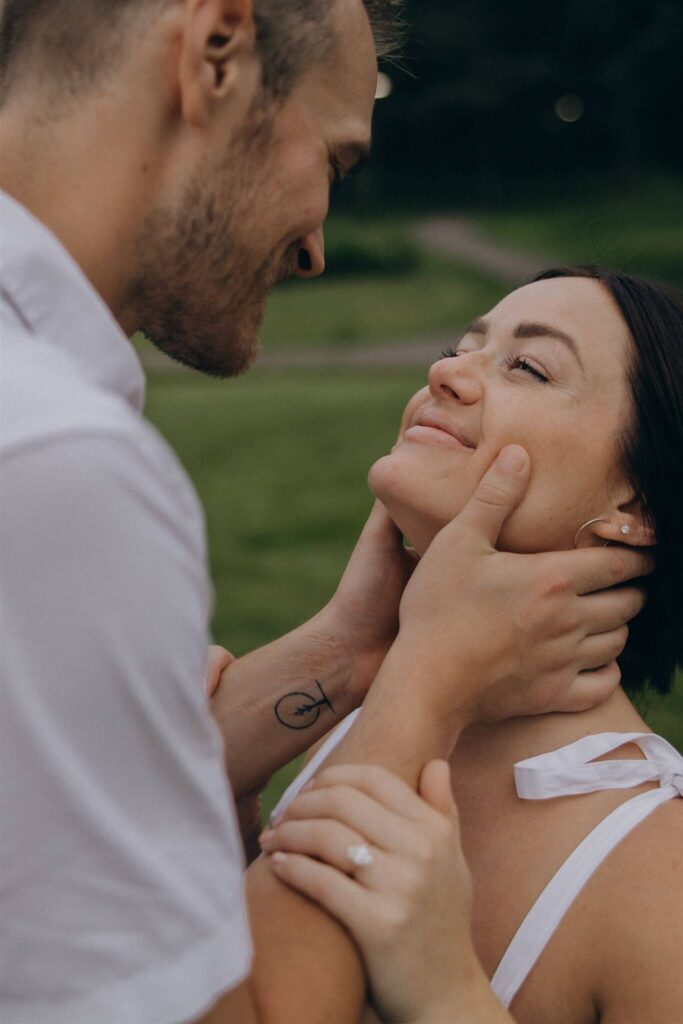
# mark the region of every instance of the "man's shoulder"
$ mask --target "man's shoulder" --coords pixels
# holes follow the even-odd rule
[[[122,395],[93,383],[68,356],[58,348],[40,339],[23,337],[20,329],[3,330],[1,401],[0,459],[6,466],[21,464],[22,475],[33,473],[40,487],[76,486],[78,494],[99,484],[113,486],[118,481],[132,493],[131,482],[140,498],[154,490],[156,507],[163,502],[166,517],[182,523],[182,532],[192,531],[203,552],[204,520],[200,505],[189,477],[165,439]],[[48,476],[45,472],[46,464],[52,467]]]
[[[56,347],[35,337],[24,336],[20,330],[3,322],[2,385],[2,434],[0,438],[0,450],[5,457],[28,447],[78,433],[114,432],[129,434],[139,428],[140,418],[121,396],[97,387],[82,374],[70,358]]]

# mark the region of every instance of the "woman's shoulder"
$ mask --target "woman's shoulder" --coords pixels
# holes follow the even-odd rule
[[[580,925],[583,936],[591,936],[593,973],[592,986],[597,1005],[604,1007],[600,1021],[637,1021],[641,1024],[660,1024],[664,1021],[683,1021],[683,974],[680,970],[680,959],[683,946],[683,798],[672,798],[658,807],[616,847],[586,888],[583,899],[576,905],[577,917],[585,915]]]

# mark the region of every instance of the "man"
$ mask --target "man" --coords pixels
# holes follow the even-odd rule
[[[179,0],[6,0],[1,22],[2,350],[3,367],[2,476],[3,767],[5,775],[1,866],[5,961],[2,1018],[14,1023],[180,1022],[208,1013],[212,1023],[324,1019],[329,998],[359,1004],[363,977],[353,946],[336,924],[280,885],[260,861],[252,916],[259,958],[254,974],[242,889],[242,860],[217,737],[202,691],[210,600],[200,511],[193,490],[171,452],[141,416],[145,380],[125,334],[141,328],[168,354],[204,372],[229,376],[250,366],[268,289],[287,274],[321,274],[329,186],[368,155],[377,48],[391,24],[392,4],[367,0]],[[215,703],[235,795],[239,802],[361,700],[376,675],[361,726],[348,737],[347,758],[386,764],[414,783],[423,762],[447,750],[454,720],[476,719],[484,689],[500,716],[548,707],[571,708],[600,699],[619,677],[614,662],[641,599],[631,587],[611,596],[598,615],[583,594],[642,574],[647,563],[628,552],[589,552],[511,561],[493,552],[497,528],[524,491],[529,467],[525,453],[513,447],[493,466],[473,501],[483,516],[465,515],[440,537],[408,586],[396,642],[398,605],[411,566],[382,510],[375,508],[334,599],[309,625],[230,666]],[[349,965],[346,992],[326,993],[323,957],[329,953]],[[493,601],[495,630],[453,629],[461,614]],[[411,692],[411,719],[383,714],[382,735],[372,728],[378,704],[399,707],[404,692]],[[582,640],[596,631],[604,634],[604,670],[586,661]],[[299,692],[321,712],[307,729],[292,728]],[[461,665],[462,694],[446,692],[455,665]],[[522,614],[529,650],[521,651],[514,625]]]

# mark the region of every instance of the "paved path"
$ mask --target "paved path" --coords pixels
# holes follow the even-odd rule
[[[256,367],[271,370],[304,369],[373,369],[411,367],[416,366],[425,367],[435,360],[440,351],[452,344],[459,337],[460,331],[456,325],[450,333],[391,343],[328,347],[311,347],[291,349],[264,348],[259,355]],[[193,372],[173,361],[157,350],[146,346],[139,354],[146,372]]]
[[[462,325],[453,325],[452,331],[438,335],[393,342],[331,347],[315,346],[293,349],[265,348],[260,354],[256,365],[260,368],[277,370],[294,369],[380,368],[426,366],[435,359],[437,354],[459,336]],[[454,257],[497,278],[506,285],[518,285],[553,263],[552,258],[537,256],[500,245],[485,236],[474,220],[458,216],[425,218],[414,226],[413,233],[420,245],[437,253]],[[145,347],[140,354],[147,372],[181,372],[185,369],[153,348]]]
[[[535,255],[502,245],[488,238],[474,221],[465,217],[453,216],[424,219],[415,226],[414,236],[420,244],[440,254],[455,257],[472,266],[491,274],[506,284],[518,285],[554,263],[552,257]]]

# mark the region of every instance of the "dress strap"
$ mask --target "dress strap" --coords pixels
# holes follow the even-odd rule
[[[271,822],[286,810],[305,784],[314,776],[320,766],[328,757],[348,732],[355,721],[361,709],[357,708],[332,730],[316,753],[286,789],[270,816]]]
[[[491,981],[492,988],[504,1006],[509,1006],[572,903],[599,866],[624,837],[660,805],[672,798],[683,795],[683,756],[662,738],[648,733],[608,733],[587,737],[552,752],[520,762],[514,767],[518,795],[525,799],[548,799],[558,796],[637,786],[647,781],[659,781],[659,788],[645,792],[620,805],[595,827],[570,855],[537,899],[514,936]],[[646,755],[646,760],[587,762],[625,744],[636,742]]]

